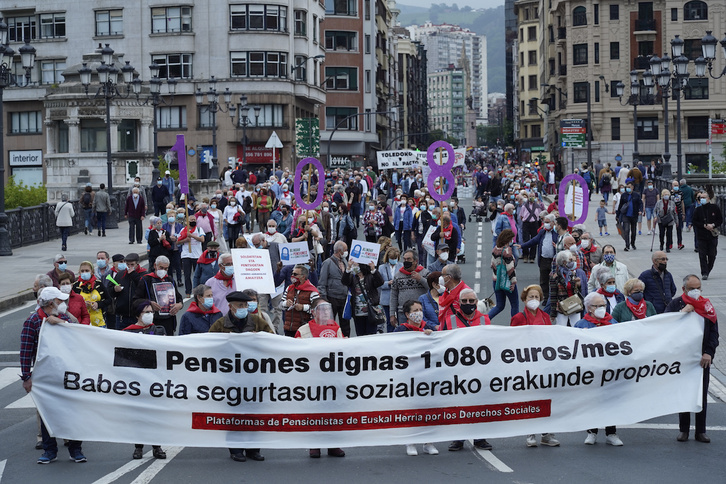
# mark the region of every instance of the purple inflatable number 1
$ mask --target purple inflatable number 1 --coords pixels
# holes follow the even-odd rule
[[[570,174],[563,178],[560,184],[558,202],[558,209],[561,216],[565,216],[565,195],[567,192],[568,183],[575,182],[579,184],[582,189],[583,200],[582,201],[582,211],[581,215],[578,219],[573,221],[568,218],[568,224],[571,228],[575,225],[584,223],[587,218],[588,211],[589,189],[587,184],[581,176],[576,174]],[[572,196],[575,197],[576,190],[573,183],[573,189]]]
[[[317,158],[309,157],[302,160],[296,167],[293,186],[293,193],[298,206],[306,210],[315,210],[321,205],[324,194],[324,169],[322,164]],[[300,193],[300,189],[302,178],[302,168],[311,163],[317,170],[318,174],[319,183],[317,195],[315,201],[311,204],[306,203]]]
[[[427,178],[427,184],[431,197],[438,202],[446,202],[452,195],[455,188],[456,181],[451,171],[455,164],[455,153],[453,147],[445,141],[439,140],[430,145],[427,152],[427,158],[429,167],[431,171]],[[439,194],[434,188],[436,179],[443,177],[448,183],[448,189],[443,195]],[[447,162],[440,166],[436,161],[434,155],[438,148],[444,148],[448,156]]]

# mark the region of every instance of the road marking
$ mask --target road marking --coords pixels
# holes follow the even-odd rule
[[[36,305],[36,300],[31,300],[18,307],[0,313],[0,318],[2,318],[8,315],[10,315],[18,311],[22,310],[26,308],[33,307]],[[30,315],[29,313],[28,316]]]
[[[480,284],[478,283],[477,282],[474,286],[474,290],[479,297],[480,295]]]
[[[19,355],[20,352],[18,351],[0,351],[0,355]]]
[[[500,472],[509,473],[514,471],[499,459],[490,451],[477,448],[473,446],[473,441],[469,440],[475,452],[483,459],[488,463],[496,470]]]
[[[482,264],[481,260],[477,260],[476,263],[476,268],[481,268]]]
[[[148,451],[141,460],[132,460],[115,471],[110,473],[94,482],[93,484],[110,484],[126,474],[136,469],[142,465],[152,460],[152,451]],[[178,448],[174,447],[166,450],[168,460],[177,454],[184,447]],[[141,478],[143,474],[138,477]]]
[[[0,462],[0,480],[1,482],[2,478],[6,464],[7,460],[4,460]]]
[[[477,280],[481,278],[481,273],[480,271],[476,271],[475,274],[475,279],[477,279]]]
[[[715,397],[719,398],[721,401],[726,402],[726,387],[716,378],[712,375],[710,375],[709,393],[713,393]]]
[[[17,367],[11,367],[0,370],[0,389],[1,389],[17,381],[20,381],[19,374],[21,369]]]
[[[5,409],[12,409],[31,408],[35,408],[35,404],[30,394],[27,395],[6,406]]]
[[[156,460],[131,483],[133,484],[147,484],[152,481],[161,470],[180,452],[185,448],[183,447],[171,447],[166,450],[167,458],[162,460],[160,459],[154,459]]]

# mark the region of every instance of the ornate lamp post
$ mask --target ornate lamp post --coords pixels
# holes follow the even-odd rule
[[[17,78],[12,73],[12,67],[15,51],[8,44],[8,26],[0,18],[0,256],[12,256],[12,251],[7,227],[8,223],[8,217],[5,211],[5,167],[3,91],[6,87],[29,85],[31,78],[31,72],[34,66],[36,50],[27,42],[19,49],[22,66],[25,71],[26,83],[21,85],[17,82]]]
[[[239,122],[242,126],[243,130],[242,144],[243,146],[243,165],[246,165],[246,154],[248,143],[248,139],[246,133],[247,127],[250,125],[249,112],[250,107],[247,103],[247,95],[240,95],[240,103]],[[251,107],[253,108],[255,115],[255,126],[257,126],[261,109],[260,105],[256,105]],[[229,111],[230,118],[234,123],[236,107],[234,106],[230,106]]]
[[[654,92],[654,81],[652,72],[649,70],[644,72],[642,81],[646,91],[642,92],[637,70],[630,71],[630,95],[624,104],[622,101],[624,85],[621,81],[616,86],[616,93],[620,99],[620,104],[625,106],[629,104],[633,106],[633,125],[634,137],[633,160],[634,166],[638,163],[639,159],[638,142],[638,129],[637,106],[640,105],[650,104],[650,101]]]
[[[705,77],[705,67],[707,63],[709,77],[716,79],[718,79],[726,75],[726,64],[720,74],[717,76],[712,75],[713,62],[716,56],[716,45],[719,44],[721,45],[724,61],[726,61],[726,35],[720,42],[712,35],[712,31],[706,31],[706,35],[701,39],[703,60],[700,58],[696,60],[697,74],[698,77]]]
[[[213,140],[212,138],[213,152],[212,166],[209,175],[212,179],[218,177],[216,129],[217,131],[216,116],[217,112],[230,112],[232,100],[232,94],[228,87],[223,93],[224,99],[224,107],[219,101],[219,94],[216,89],[216,79],[212,75],[209,81],[210,86],[206,94],[208,104],[203,104],[204,100],[204,94],[201,90],[201,88],[197,88],[195,95],[197,105],[200,106],[200,113],[207,112],[211,114],[212,128]],[[206,178],[207,173],[206,169],[202,169],[203,165],[200,164],[200,178]]]
[[[158,76],[160,69],[158,64],[154,63],[149,66],[151,77],[149,81],[149,95],[143,102],[143,104],[151,103],[153,107],[153,157],[152,162],[153,166],[152,175],[152,185],[160,175],[159,168],[158,139],[158,106],[163,105],[172,105],[176,91],[177,80],[171,77],[166,81],[170,98],[166,99],[161,93],[161,87],[163,82]],[[142,81],[138,79],[133,79],[133,90],[136,94],[138,101],[141,88]]]

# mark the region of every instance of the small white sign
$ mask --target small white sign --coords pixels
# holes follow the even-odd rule
[[[274,294],[276,291],[269,253],[268,251],[255,249],[232,249],[235,284],[238,291],[249,289],[253,289],[259,293],[264,294]]]
[[[310,258],[307,242],[293,242],[295,243],[279,244],[280,260],[283,265],[288,265],[305,264],[309,262]]]
[[[273,131],[265,146],[267,148],[283,148],[283,145],[281,141],[275,131]]]
[[[22,151],[9,151],[9,166],[17,167],[24,166],[42,166],[43,162],[43,154],[42,150],[24,150]]]
[[[353,240],[351,244],[350,256],[350,260],[367,265],[372,261],[377,267],[380,248],[380,244],[357,240]]]

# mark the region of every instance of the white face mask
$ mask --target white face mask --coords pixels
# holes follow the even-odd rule
[[[596,318],[601,319],[606,315],[606,308],[604,307],[598,307],[593,313]]]
[[[588,239],[585,239],[581,240],[581,247],[584,248],[588,248],[590,245],[590,240]]]
[[[152,324],[153,323],[154,315],[153,313],[150,313],[146,312],[148,313],[143,313],[141,316],[141,322],[142,322],[144,326],[148,326]]]
[[[345,251],[342,255],[342,256],[344,259],[348,257],[348,251]]]
[[[533,311],[534,311],[539,308],[540,304],[541,303],[537,300],[531,299],[533,300],[528,300],[526,303],[527,308],[528,308]]]
[[[65,294],[70,294],[72,287],[70,284],[65,284],[60,286],[60,291],[64,293]]]
[[[578,249],[576,245],[574,244],[570,246],[569,250],[574,253],[576,253]]]
[[[416,311],[409,313],[408,319],[414,323],[419,324],[420,324],[423,319],[423,312],[421,311]]]
[[[64,301],[57,306],[57,314],[65,314],[67,311],[67,305]]]
[[[552,226],[551,225],[550,223],[545,223],[544,226],[545,230],[550,230]]]
[[[444,293],[446,289],[444,286],[440,285],[436,289],[439,295],[440,295]]]
[[[439,286],[443,288],[445,288],[445,284],[444,277],[442,276],[440,276],[438,282]]]
[[[276,232],[276,227],[268,227],[268,233],[273,234],[277,233]]]
[[[697,300],[701,297],[701,290],[699,289],[693,289],[689,291],[688,290],[687,295],[690,297]]]
[[[156,271],[156,275],[160,278],[163,279],[167,274],[167,270],[161,269],[160,269]]]
[[[439,256],[439,258],[443,261],[447,261],[449,257],[449,253],[447,252],[442,252]]]

